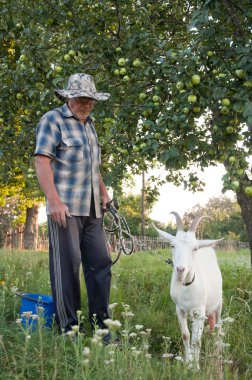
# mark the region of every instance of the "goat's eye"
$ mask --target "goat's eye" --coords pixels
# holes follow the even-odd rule
[[[171,245],[171,248],[175,248],[174,245]]]
[[[196,252],[197,250],[197,248],[195,248],[194,247],[193,252]]]

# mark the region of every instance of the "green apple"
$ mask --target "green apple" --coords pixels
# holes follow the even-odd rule
[[[244,169],[240,169],[242,168],[239,169],[238,168],[236,172],[238,176],[242,176],[244,173]]]
[[[176,88],[179,90],[182,90],[184,87],[184,82],[180,81],[179,80],[176,84]]]
[[[221,107],[221,111],[220,109],[221,114],[226,115],[230,112],[229,111],[228,107],[225,106]]]
[[[139,95],[139,99],[142,100],[146,99],[147,98],[147,94],[145,93],[140,93]]]
[[[120,70],[119,69],[115,69],[114,71],[114,75],[120,75]]]
[[[236,76],[240,79],[244,79],[246,76],[246,72],[242,69],[239,69],[235,70],[235,72]]]
[[[222,99],[221,102],[222,106],[230,106],[230,100],[226,98]]]
[[[216,131],[219,129],[217,125],[215,125],[217,124],[213,125],[213,130]]]
[[[164,132],[166,134],[170,133],[169,132],[169,129],[167,127]]]
[[[219,73],[217,76],[220,78],[225,78],[226,76],[226,74],[224,73]]]
[[[69,54],[65,54],[64,57],[65,62],[66,61],[70,60],[70,58],[71,58]]]
[[[160,139],[161,137],[161,133],[158,132],[157,131],[154,135],[156,139]]]
[[[131,79],[130,78],[128,75],[125,75],[123,78],[124,81],[127,82]]]
[[[154,95],[153,98],[152,98],[154,102],[158,102],[160,99],[161,98],[157,95]]]
[[[125,75],[127,71],[126,70],[124,67],[120,69],[120,75]]]
[[[143,142],[143,143],[140,144],[140,148],[142,149],[146,148],[147,144]]]
[[[171,55],[172,58],[174,58],[178,55],[177,54],[176,52],[172,52]]]
[[[155,107],[159,107],[160,103],[158,102],[154,102],[154,105]]]
[[[235,180],[231,183],[231,186],[233,190],[237,190],[239,187],[239,181]]]
[[[247,88],[251,88],[252,86],[252,82],[250,81],[245,81],[243,84],[243,86]]]
[[[201,110],[201,108],[197,106],[195,106],[194,108],[193,106],[193,110],[195,113],[199,113]]]
[[[191,81],[186,81],[186,87],[189,89],[193,87],[193,85]]]
[[[237,141],[243,141],[244,140],[244,136],[242,134],[238,134],[236,138],[237,138]]]
[[[249,186],[245,187],[244,191],[247,196],[252,196],[252,186]]]
[[[62,67],[60,66],[56,66],[55,69],[56,72],[59,73],[62,71]]]
[[[132,149],[134,149],[132,150],[136,152],[139,151],[140,148],[137,146],[135,145],[134,144]]]
[[[197,99],[196,95],[190,94],[192,95],[189,95],[187,99],[189,103],[194,103],[198,100]]]
[[[121,66],[125,66],[126,61],[125,58],[120,58],[118,61],[118,65]]]
[[[208,57],[212,57],[214,53],[213,52],[209,50],[208,52],[207,50],[207,55]]]
[[[4,120],[1,116],[0,120],[0,124],[3,124],[4,122]]]
[[[21,54],[23,55],[20,55],[19,59],[22,63],[23,62],[27,60],[27,56],[25,54]]]
[[[230,156],[229,158],[229,162],[232,164],[236,162],[236,157],[234,156]]]
[[[119,53],[123,50],[119,47],[117,47],[116,50],[117,53]]]
[[[184,107],[183,110],[182,110],[184,114],[188,114],[190,110],[189,109],[188,107]]]
[[[19,92],[16,94],[16,98],[19,100],[23,98],[23,94]]]
[[[69,11],[66,13],[69,18],[71,18],[73,15],[71,11]]]
[[[226,126],[226,132],[229,134],[233,133],[234,130],[232,126],[228,126],[227,128]]]
[[[73,50],[69,50],[68,54],[73,57],[74,56],[76,55],[76,52]]]
[[[44,88],[44,84],[40,82],[38,82],[36,83],[36,87],[39,91],[43,91]]]
[[[141,62],[140,59],[138,59],[138,58],[133,61],[133,66],[137,67],[141,66]]]
[[[199,84],[201,80],[200,76],[195,74],[195,75],[192,76],[191,81],[193,85],[198,85]]]

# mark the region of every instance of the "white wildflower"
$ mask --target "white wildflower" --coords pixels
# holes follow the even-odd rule
[[[144,350],[148,350],[149,349],[149,345],[147,344],[146,344],[143,346]]]
[[[140,350],[134,350],[133,349],[132,354],[137,357],[138,356],[142,353],[141,352]]]
[[[76,313],[78,318],[80,318],[80,317],[82,313],[82,311],[81,310],[77,310],[77,312]]]
[[[109,305],[109,307],[111,310],[115,308],[116,307],[118,303],[113,303]]]
[[[227,317],[220,322],[225,323],[233,323],[234,322],[234,318],[230,317]]]
[[[164,353],[162,356],[162,358],[172,358],[174,355],[170,353]]]
[[[170,337],[162,336],[162,339],[167,342],[171,340],[171,338]]]
[[[26,335],[26,339],[27,341],[31,339],[31,336],[30,335]]]
[[[75,325],[71,326],[72,331],[76,333],[76,335],[79,331],[79,326],[78,325]]]
[[[152,330],[150,329],[146,329],[146,333],[149,335],[150,335]]]
[[[99,345],[98,344],[100,340],[98,337],[94,336],[91,340],[91,343],[95,345]]]
[[[130,333],[129,336],[130,337],[136,337],[137,335],[137,334],[133,332],[134,333]]]
[[[175,356],[175,359],[178,361],[183,361],[183,358],[180,356]]]
[[[40,305],[37,309],[37,312],[42,314],[44,312],[45,308],[41,306]]]
[[[130,311],[125,311],[120,314],[124,317],[122,318],[128,319],[134,317],[135,314]]]
[[[135,325],[135,328],[138,330],[142,329],[144,326],[142,325]]]
[[[75,332],[72,330],[71,330],[67,332],[66,335],[71,338],[73,338],[75,336]]]
[[[152,356],[152,355],[148,353],[144,355],[146,356],[145,357],[150,359]]]
[[[233,361],[231,360],[224,360],[223,363],[228,364],[233,364]]]
[[[85,359],[82,361],[82,365],[85,367],[87,367],[89,363],[89,359]]]
[[[114,331],[118,330],[122,326],[120,321],[116,320],[109,319],[105,319],[103,322],[110,330],[114,330]]]
[[[95,333],[98,337],[102,337],[108,334],[109,332],[109,330],[107,329],[97,329],[95,332]]]
[[[109,365],[113,363],[114,361],[114,359],[109,359],[111,360],[104,360],[104,364],[107,365]]]
[[[32,311],[25,311],[27,312],[23,312],[21,316],[23,318],[30,318],[32,314]]]
[[[20,319],[19,317],[17,320],[16,318],[16,323],[19,325],[21,325],[22,321],[21,317]]]
[[[91,352],[89,347],[84,347],[83,352],[83,356],[85,357],[89,357]]]
[[[32,313],[31,318],[34,320],[38,319],[38,315],[34,314],[33,315]]]
[[[132,351],[136,350],[136,347],[132,346],[131,349]]]
[[[140,331],[139,334],[139,335],[146,336],[147,334],[148,333],[144,331]]]

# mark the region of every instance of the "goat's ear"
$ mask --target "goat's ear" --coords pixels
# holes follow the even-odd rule
[[[198,240],[198,248],[208,247],[212,247],[218,244],[219,242],[223,240],[223,238],[216,240]]]
[[[154,229],[155,228],[159,235],[162,239],[171,243],[174,238],[174,236],[164,231],[157,229],[153,224]]]

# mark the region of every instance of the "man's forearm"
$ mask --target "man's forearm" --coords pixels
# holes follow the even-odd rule
[[[59,195],[58,194],[54,183],[53,172],[51,168],[50,163],[51,159],[48,157],[39,155],[35,157],[35,165],[37,177],[41,188],[49,202],[55,202],[60,201]]]

